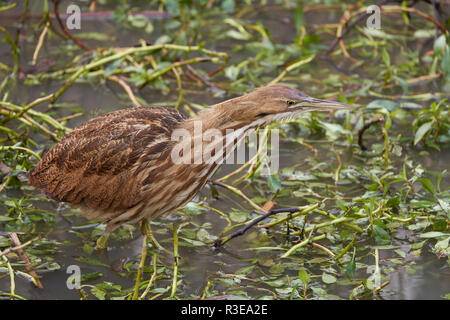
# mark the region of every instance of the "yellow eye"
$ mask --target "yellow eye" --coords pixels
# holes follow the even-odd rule
[[[296,102],[292,100],[288,100],[287,103],[288,106],[294,105]]]

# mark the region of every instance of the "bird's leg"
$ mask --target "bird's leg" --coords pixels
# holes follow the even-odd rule
[[[216,248],[221,246],[232,239],[242,235],[249,229],[261,221],[272,215],[279,213],[285,212],[294,213],[299,211],[300,210],[297,206],[293,208],[275,209],[263,214],[263,215],[253,220],[248,223],[242,228],[228,236],[221,238],[217,239],[214,244]]]
[[[147,236],[148,240],[152,243],[153,247],[171,254],[171,252],[162,246],[156,239],[153,234],[150,223],[147,219],[142,219],[140,225],[141,233],[146,236]]]
[[[106,249],[107,247],[109,237],[110,233],[105,232],[97,239],[96,244],[96,249]]]
[[[144,218],[140,223],[140,228],[143,235],[142,246],[141,257],[137,272],[133,296],[132,295],[132,300],[137,300],[139,293],[139,287],[140,287],[143,270],[144,267],[148,249],[147,241],[148,243],[148,235],[150,231],[151,234],[151,230],[149,231],[150,227],[148,220]]]
[[[178,233],[180,226],[179,226],[174,223],[173,226],[173,233],[174,249],[173,253],[174,257],[174,269],[173,274],[172,288],[170,297],[173,298],[175,295],[177,288],[178,280],[178,266],[179,262],[178,249]]]

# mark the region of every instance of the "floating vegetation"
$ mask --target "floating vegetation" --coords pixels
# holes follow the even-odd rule
[[[381,1],[381,28],[372,28],[366,22],[371,15],[366,10],[373,2],[309,1],[208,1],[123,1],[117,7],[114,1],[100,0],[81,6],[81,29],[67,29],[66,3],[55,1],[0,1],[0,190],[0,297],[6,299],[50,298],[93,299],[297,299],[450,298],[449,274],[450,206],[449,169],[450,122],[450,23],[444,7],[437,2]],[[106,226],[78,218],[76,209],[50,201],[27,184],[27,173],[51,146],[80,123],[99,114],[130,106],[170,105],[190,117],[210,105],[270,83],[289,84],[317,98],[332,99],[357,106],[356,110],[322,114],[312,112],[292,121],[270,125],[280,130],[280,170],[264,176],[264,159],[256,157],[241,165],[223,166],[194,201],[170,215],[151,222],[143,239],[136,225],[124,225],[111,234],[108,250],[95,249]],[[417,291],[406,292],[398,282],[402,276],[417,282]],[[48,294],[46,278],[52,272],[60,289]],[[36,295],[23,287],[31,282],[36,289]],[[258,133],[270,142],[267,129]],[[146,248],[144,257],[139,253],[142,242]],[[423,282],[433,284],[422,292]]]

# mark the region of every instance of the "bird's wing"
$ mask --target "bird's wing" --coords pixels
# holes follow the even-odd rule
[[[134,175],[137,164],[141,165],[145,156],[145,166],[152,166],[169,146],[172,130],[184,119],[183,115],[173,108],[153,107],[137,107],[113,112],[92,119],[80,125],[67,135],[46,154],[34,169],[29,172],[29,184],[40,188],[47,196],[56,200],[86,206],[91,209],[107,212],[128,209],[141,201],[143,196],[141,189]]]

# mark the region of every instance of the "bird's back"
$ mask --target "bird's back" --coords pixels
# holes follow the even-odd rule
[[[173,108],[155,107],[137,107],[108,113],[90,120],[77,127],[46,153],[38,165],[29,172],[29,184],[41,189],[45,195],[55,200],[83,206],[91,213],[91,217],[106,221],[108,212],[118,212],[129,209],[137,205],[145,198],[143,184],[152,182],[151,177],[141,174],[151,167],[157,167],[160,159],[167,158],[171,143],[171,133],[184,119],[183,115]]]

